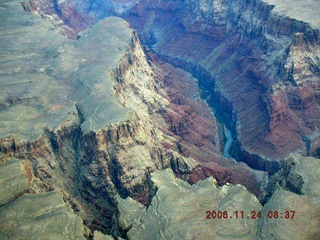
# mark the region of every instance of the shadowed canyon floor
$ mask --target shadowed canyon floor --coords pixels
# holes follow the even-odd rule
[[[4,239],[35,238],[62,239],[309,239],[319,239],[319,185],[319,159],[303,156],[297,154],[319,157],[319,94],[320,84],[319,23],[314,5],[316,1],[297,1],[286,8],[286,2],[270,1],[150,1],[146,0],[98,1],[69,1],[31,0],[24,3],[1,0],[0,48],[0,236]],[[231,143],[230,154],[239,161],[224,158],[224,146]],[[221,218],[212,219],[212,211],[228,214]],[[225,126],[231,130],[231,136],[226,136]]]

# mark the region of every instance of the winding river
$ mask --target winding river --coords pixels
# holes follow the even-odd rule
[[[223,153],[224,157],[228,158],[228,159],[232,158],[230,154],[229,155],[229,150],[231,146],[233,140],[231,131],[224,125],[224,134],[226,138],[227,141],[225,143]]]

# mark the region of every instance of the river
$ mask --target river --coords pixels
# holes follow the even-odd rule
[[[232,158],[230,154],[229,155],[229,150],[231,146],[233,140],[231,131],[224,125],[224,134],[227,141],[225,143],[223,153],[224,157],[228,158],[228,159]]]

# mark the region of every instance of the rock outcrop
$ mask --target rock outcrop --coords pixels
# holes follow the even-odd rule
[[[268,203],[263,207],[261,220],[259,222],[258,231],[260,239],[319,239],[320,235],[319,225],[320,227],[319,216],[320,210],[319,205],[320,193],[319,189],[320,163],[318,159],[307,157],[302,157],[298,155],[290,155],[286,160],[284,169],[276,176],[277,180],[275,186],[272,182],[273,189],[276,189]],[[278,214],[277,217],[273,214]]]
[[[291,155],[286,159],[284,171],[279,174],[277,183],[278,188],[266,205],[262,207],[254,196],[250,194],[240,185],[227,185],[217,188],[215,179],[210,178],[191,186],[179,179],[175,178],[171,170],[158,171],[152,174],[151,181],[155,190],[150,206],[146,209],[130,198],[119,200],[119,225],[129,239],[175,239],[193,239],[197,238],[206,239],[316,239],[320,238],[319,223],[319,159],[307,158],[296,155]],[[293,192],[292,185],[300,194]],[[221,215],[214,215],[220,211]]]
[[[213,178],[209,178],[192,186],[179,179],[175,178],[172,170],[167,169],[162,171],[155,172],[152,176],[151,180],[156,192],[149,207],[144,211],[140,205],[130,203],[132,200],[128,199],[119,201],[120,214],[119,219],[121,227],[128,230],[127,235],[129,239],[231,239],[256,239],[256,232],[258,219],[247,218],[247,216],[243,219],[236,219],[235,212],[241,209],[247,213],[253,211],[260,212],[261,206],[255,196],[251,194],[242,186],[238,185],[234,186],[230,185],[226,185],[220,188],[216,188],[216,182]],[[224,212],[230,214],[224,218],[212,218],[212,211],[220,212]]]
[[[44,237],[48,239],[85,239],[84,234],[86,231],[82,223],[82,219],[74,213],[72,209],[66,205],[60,193],[55,191],[53,192],[38,194],[25,194],[14,202],[5,206],[0,208],[0,220],[1,218],[0,229],[1,239],[43,239]]]
[[[174,162],[179,162],[183,168],[176,166],[176,171],[190,172],[196,164],[194,160],[186,158],[171,150],[162,150],[163,133],[156,127],[150,116],[165,107],[169,102],[157,93],[157,84],[152,76],[152,72],[135,33],[123,19],[113,17],[100,22],[88,30],[81,32],[81,36],[77,41],[68,39],[60,35],[47,19],[42,19],[25,12],[18,1],[2,2],[3,34],[1,41],[2,50],[1,71],[1,106],[0,113],[1,125],[0,156],[2,164],[17,159],[23,162],[30,171],[29,176],[40,182],[38,188],[32,188],[33,193],[37,193],[63,189],[67,201],[91,229],[98,229],[106,232],[112,225],[112,218],[115,207],[113,196],[117,193],[124,197],[131,196],[143,202],[148,191],[148,176],[151,171],[168,167]],[[15,199],[11,195],[20,195],[27,191],[22,185],[5,198],[3,204]]]
[[[47,18],[61,31],[59,32],[73,39],[76,39],[79,32],[93,25],[95,22],[94,18],[87,14],[81,12],[76,8],[76,4],[71,1],[67,0],[52,1],[48,0],[30,0],[22,3],[23,7],[26,11],[31,12],[35,14],[44,18]]]

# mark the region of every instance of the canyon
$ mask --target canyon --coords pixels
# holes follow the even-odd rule
[[[319,194],[320,110],[319,106],[320,72],[320,24],[316,9],[316,1],[297,1],[292,5],[274,0],[259,1],[207,0],[170,0],[166,1],[132,0],[111,1],[35,0],[24,2],[2,0],[1,4],[0,119],[0,234],[5,239],[33,238],[68,239],[313,239],[319,239]],[[228,211],[228,219],[206,219],[207,211]],[[242,219],[230,219],[236,211],[247,213]],[[296,216],[289,219],[285,218],[287,211],[296,211]],[[283,214],[283,220],[269,216],[275,212]],[[252,217],[251,211],[260,212],[260,217]]]
[[[232,131],[235,141],[233,145],[233,156],[254,168],[270,172],[276,171],[281,165],[281,159],[291,152],[298,152],[304,154],[316,155],[318,151],[319,131],[319,123],[318,119],[319,109],[318,91],[319,85],[319,22],[314,22],[315,14],[310,14],[307,8],[305,14],[297,20],[286,18],[281,14],[281,6],[274,8],[262,1],[200,1],[196,4],[191,1],[182,2],[178,1],[161,2],[154,5],[150,2],[142,1],[137,7],[133,8],[126,18],[139,33],[143,41],[147,44],[161,57],[176,66],[181,67],[200,79],[204,89],[211,89],[206,97],[221,118]],[[161,9],[161,14],[155,14],[157,9]]]

